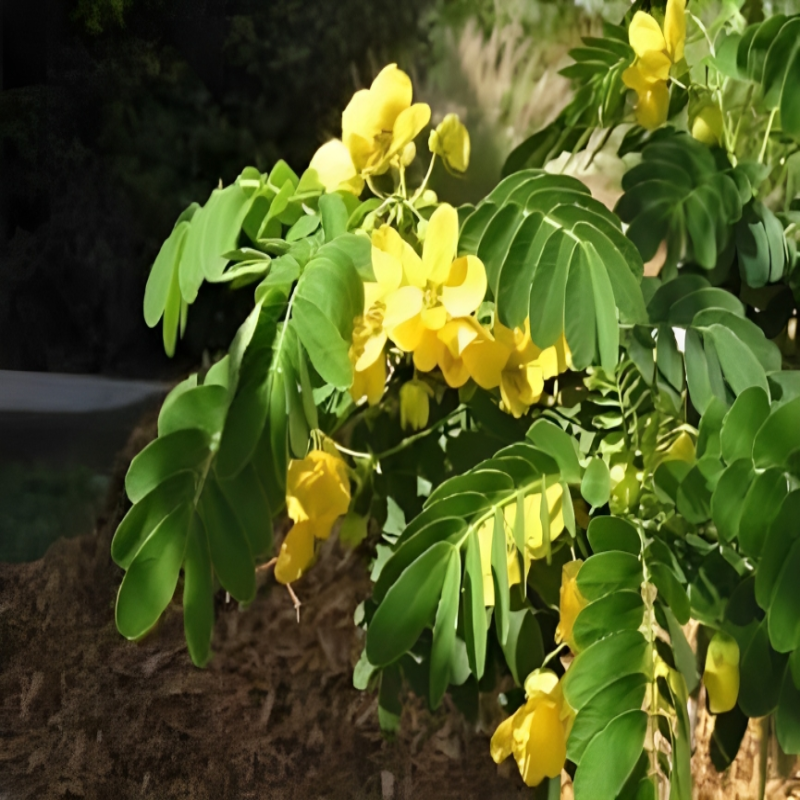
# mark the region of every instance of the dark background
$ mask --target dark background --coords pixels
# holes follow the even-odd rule
[[[186,339],[173,362],[163,356],[159,330],[149,331],[142,320],[142,295],[149,267],[179,213],[193,200],[204,201],[219,179],[230,183],[247,164],[266,169],[281,157],[301,172],[318,145],[339,132],[341,110],[355,89],[368,84],[381,65],[395,60],[414,73],[424,72],[433,50],[431,33],[440,9],[435,0],[152,0],[3,0],[0,118],[0,368],[170,379],[192,368],[204,349],[224,349],[252,301],[250,292],[231,293],[226,287],[206,287],[192,311]]]

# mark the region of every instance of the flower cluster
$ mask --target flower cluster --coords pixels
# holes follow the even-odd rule
[[[637,93],[636,118],[641,126],[652,130],[659,127],[666,121],[669,107],[669,92],[668,83],[671,69],[683,59],[686,34],[685,10],[686,0],[668,0],[664,21],[663,30],[654,17],[642,11],[637,11],[630,24],[628,33],[630,44],[636,55],[636,61],[623,74],[623,82]]]
[[[410,78],[393,63],[381,71],[368,89],[357,91],[342,114],[342,138],[331,140],[320,148],[310,162],[310,168],[315,169],[320,181],[327,191],[345,190],[360,196],[366,178],[384,173],[392,166],[408,165],[415,156],[414,140],[430,121],[431,109],[426,103],[412,103],[413,91]]]
[[[288,584],[299,579],[314,562],[316,540],[323,540],[328,538],[337,519],[348,511],[351,496],[346,464],[339,458],[322,450],[315,450],[304,459],[291,461],[288,469],[286,498],[287,512],[294,524],[282,544],[275,566],[275,578],[279,583]]]
[[[541,669],[531,673],[525,681],[526,702],[511,716],[499,725],[491,739],[490,749],[493,760],[498,764],[513,755],[524,782],[529,786],[536,786],[546,778],[553,778],[560,775],[566,760],[566,744],[575,714],[564,699],[559,679],[553,671]]]
[[[458,234],[458,215],[454,208],[445,203],[436,208],[426,226],[421,257],[395,229],[385,224],[372,235],[372,264],[376,281],[364,284],[366,314],[356,320],[350,354],[355,377],[351,392],[356,401],[366,396],[371,405],[379,402],[386,373],[383,349],[389,339],[401,351],[412,354],[416,371],[426,373],[439,368],[448,386],[458,389],[471,379],[484,389],[500,389],[504,408],[518,418],[542,395],[545,380],[564,371],[571,361],[564,337],[553,347],[541,350],[532,342],[527,321],[523,329],[510,330],[497,321],[492,332],[478,320],[475,314],[485,297],[487,289],[486,270],[481,260],[473,255],[457,256]]]

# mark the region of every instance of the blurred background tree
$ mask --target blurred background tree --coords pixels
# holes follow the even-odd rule
[[[509,148],[553,117],[568,98],[568,84],[557,74],[569,45],[596,26],[600,3],[523,0],[341,0],[334,2],[291,0],[33,0],[4,4],[2,24],[4,63],[0,101],[0,368],[173,378],[195,365],[204,351],[225,348],[247,309],[246,293],[206,286],[192,312],[186,338],[172,363],[162,355],[160,333],[148,331],[140,315],[143,290],[150,264],[181,210],[194,200],[203,201],[220,179],[227,184],[248,164],[265,169],[282,157],[299,172],[322,141],[340,132],[340,111],[354,90],[367,84],[382,65],[395,60],[412,75],[418,93],[434,107],[434,122],[456,110],[472,130],[474,160],[465,182],[438,171],[433,185],[452,201],[476,200],[493,186]]]

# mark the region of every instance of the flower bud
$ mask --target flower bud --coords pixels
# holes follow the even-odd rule
[[[721,632],[716,632],[709,644],[703,680],[707,692],[709,709],[714,714],[723,713],[733,709],[737,702],[740,681],[739,668],[740,653],[738,643],[730,636]]]
[[[400,405],[401,427],[405,430],[419,431],[426,427],[429,417],[429,398],[432,394],[431,388],[422,381],[414,379],[404,384],[400,390]]]
[[[719,146],[722,140],[724,123],[722,113],[718,106],[714,105],[707,105],[699,111],[692,124],[691,129],[692,136],[697,140],[709,146]]]
[[[441,157],[449,168],[462,173],[466,171],[469,163],[470,155],[470,140],[468,132],[457,115],[452,113],[447,115],[435,130],[431,132],[429,139],[429,148],[432,153]]]

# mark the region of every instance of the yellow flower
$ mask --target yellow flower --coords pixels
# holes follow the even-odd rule
[[[563,334],[556,344],[541,351],[531,340],[529,322],[526,318],[524,329],[516,328],[512,331],[497,321],[494,328],[497,341],[506,347],[510,354],[501,375],[500,388],[503,408],[517,418],[527,413],[529,407],[538,401],[543,391],[545,381],[565,371],[571,363],[571,355]]]
[[[383,303],[376,299],[367,309],[366,313],[355,320],[351,347],[349,351],[349,357],[354,370],[354,381],[350,389],[351,396],[356,403],[366,396],[369,405],[376,405],[382,397],[386,380],[386,360],[384,354],[384,348],[387,338],[383,328]]]
[[[566,760],[566,745],[573,718],[573,712],[565,702],[558,677],[550,670],[542,669],[531,673],[525,681],[526,701],[515,713],[498,726],[491,740],[490,750],[493,760],[498,764],[513,754],[523,780],[527,786],[536,786],[546,778],[554,778],[560,775]]]
[[[636,113],[639,124],[648,129],[655,129],[666,121],[669,104],[669,92],[667,83],[672,66],[683,60],[686,31],[685,12],[685,0],[668,0],[666,10],[663,30],[651,15],[641,11],[636,12],[629,27],[629,41],[637,57],[635,63],[623,73],[623,82],[638,94]]]
[[[349,151],[356,170],[363,174],[380,174],[386,171],[391,160],[400,153],[424,128],[430,120],[430,107],[423,103],[412,104],[413,89],[410,78],[394,64],[390,64],[379,73],[369,89],[357,91],[342,114],[342,140]]]
[[[706,105],[706,106],[699,111],[692,124],[691,129],[692,136],[699,141],[710,146],[718,146],[722,140],[724,123],[722,113],[719,107],[714,104]]]
[[[422,381],[414,379],[405,383],[400,390],[400,406],[401,426],[404,431],[410,429],[416,431],[421,430],[427,426],[429,415],[429,398],[434,395],[432,388]]]
[[[392,63],[384,68],[374,80],[370,88],[356,92],[342,114],[342,139],[331,140],[318,149],[309,166],[316,170],[319,180],[328,192],[343,190],[359,195],[363,190],[365,176],[384,173],[393,162],[397,166],[407,166],[415,155],[413,140],[430,121],[430,107],[423,103],[412,104],[412,87],[409,76]]]
[[[440,331],[450,318],[467,316],[474,312],[483,300],[487,289],[487,279],[483,263],[475,255],[455,259],[458,240],[458,214],[449,204],[442,204],[433,213],[427,225],[421,260],[412,249],[404,252],[399,287],[386,296],[385,326],[390,338],[404,351],[413,352],[418,347],[427,331]],[[392,272],[383,277],[378,273],[384,268],[375,264],[373,248],[373,264],[378,282],[388,285],[390,279],[397,280],[396,256]]]
[[[364,180],[357,172],[352,160],[350,153],[341,140],[331,140],[319,148],[312,158],[309,168],[316,171],[318,179],[328,193],[339,190],[351,192],[359,197],[364,187]]]
[[[484,389],[496,388],[500,380],[500,373],[509,354],[474,317],[460,317],[449,321],[438,332],[426,329],[414,352],[414,363],[419,372],[428,372],[438,366],[441,370],[447,384],[453,388],[461,388],[471,377]]]
[[[736,704],[738,696],[740,679],[739,670],[740,653],[738,643],[730,636],[721,632],[716,632],[712,638],[708,648],[703,681],[708,695],[709,709],[713,714],[723,713],[732,710]]]
[[[275,579],[280,583],[285,584],[291,583],[299,579],[315,561],[315,542],[312,523],[305,521],[295,523],[283,541],[280,549],[274,572]]]
[[[297,580],[314,561],[314,539],[327,539],[337,518],[346,513],[350,502],[350,489],[346,466],[341,459],[324,451],[313,451],[304,459],[291,461],[288,468],[286,501],[288,515],[295,523],[281,546],[275,569],[275,578],[283,584]]]
[[[562,567],[562,582],[560,590],[560,601],[559,605],[560,617],[555,636],[556,643],[566,642],[573,652],[578,652],[573,637],[573,629],[576,618],[587,604],[586,600],[582,595],[577,585],[577,577],[583,563],[581,559],[568,562]]]
[[[465,172],[469,164],[470,156],[470,142],[469,133],[456,114],[447,115],[430,135],[428,145],[431,152],[441,157],[448,167],[458,172]]]

